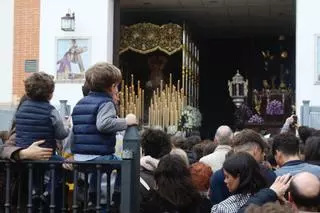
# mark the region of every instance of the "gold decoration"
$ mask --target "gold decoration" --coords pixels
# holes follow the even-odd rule
[[[140,23],[130,26],[121,26],[120,35],[120,54],[121,54],[129,50],[143,54],[147,54],[159,50],[169,55],[171,55],[181,50],[182,48],[182,27],[176,24],[169,23],[161,26],[149,23]]]
[[[180,89],[180,79],[177,83],[177,87],[172,84],[172,76],[170,73],[170,78],[169,85],[161,85],[160,90],[158,89],[154,92],[153,96],[150,102],[149,111],[149,117],[148,126],[156,128],[167,129],[170,127],[178,127],[178,121],[180,117],[182,110],[186,106],[187,98],[184,94],[183,89]]]
[[[141,122],[143,121],[144,109],[144,91],[140,86],[140,81],[137,81],[137,87],[134,86],[134,77],[135,76],[131,75],[131,81],[129,85],[125,85],[125,81],[122,81],[121,86],[121,91],[119,92],[120,106],[120,117],[124,118],[127,114],[132,113],[136,115],[138,121]]]

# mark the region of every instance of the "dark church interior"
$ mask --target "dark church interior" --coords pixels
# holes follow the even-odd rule
[[[270,82],[274,79],[275,85],[280,86],[280,77],[293,92],[295,88],[295,7],[293,1],[284,0],[280,5],[275,3],[268,5],[268,11],[261,11],[259,16],[259,9],[265,8],[265,5],[251,5],[247,2],[243,5],[225,5],[218,7],[204,5],[196,7],[178,7],[170,3],[158,6],[154,3],[136,1],[132,4],[125,0],[121,4],[121,25],[132,25],[138,23],[150,22],[154,24],[163,24],[172,23],[181,24],[186,23],[193,34],[193,38],[200,48],[200,110],[203,116],[201,134],[202,138],[212,138],[217,127],[224,124],[234,127],[234,113],[236,108],[229,95],[227,82],[235,75],[237,70],[249,81],[249,93],[246,101],[248,105],[252,106],[252,93],[253,89],[261,90],[263,80]],[[131,52],[120,56],[120,60],[130,61],[131,57],[134,62],[130,62],[130,67],[143,67],[147,70],[147,65],[142,65],[148,56],[140,56],[130,57]],[[169,58],[168,72],[177,69],[181,69],[181,53],[177,53]],[[265,68],[265,61],[261,51],[269,51],[274,57],[268,64],[268,69]],[[227,12],[223,15],[220,9]],[[285,57],[281,54],[286,53]],[[133,68],[137,70],[142,68]]]

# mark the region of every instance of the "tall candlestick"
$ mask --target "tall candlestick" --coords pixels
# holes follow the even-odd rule
[[[131,87],[133,90],[134,86],[134,76],[135,75],[131,74]]]
[[[172,75],[170,72],[169,81],[170,93],[172,93]]]

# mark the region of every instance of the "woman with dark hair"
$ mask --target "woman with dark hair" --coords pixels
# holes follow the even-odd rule
[[[156,190],[150,190],[149,199],[144,202],[140,202],[140,213],[178,213],[201,213],[200,207],[201,197],[196,188],[192,182],[191,175],[184,161],[179,156],[170,154],[171,155],[165,155],[160,161],[155,171],[154,176],[156,184]]]
[[[308,163],[320,166],[320,137],[318,136],[312,136],[307,139],[304,148],[305,161]]]
[[[224,181],[228,189],[232,194],[229,198],[213,206],[210,213],[236,213],[248,200],[250,196],[256,193],[267,186],[266,181],[261,174],[259,165],[256,161],[249,153],[239,152],[227,158],[223,165],[223,170],[225,178]]]

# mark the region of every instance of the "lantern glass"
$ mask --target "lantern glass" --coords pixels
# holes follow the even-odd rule
[[[74,14],[70,15],[70,13],[67,13],[66,16],[62,17],[61,20],[61,29],[65,31],[74,31],[75,29],[75,19]]]

